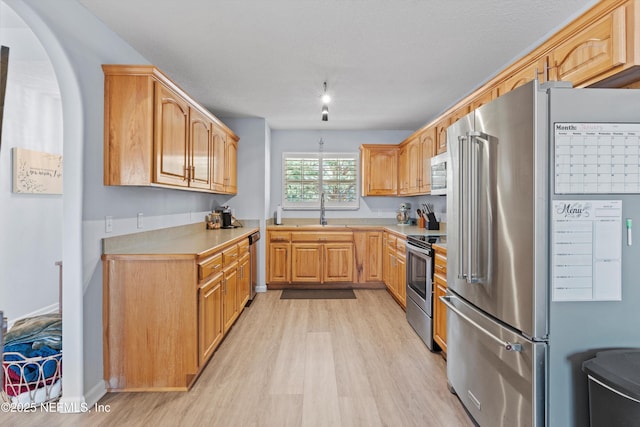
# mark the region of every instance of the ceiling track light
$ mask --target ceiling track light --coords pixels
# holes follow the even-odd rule
[[[322,100],[323,104],[329,104],[331,100],[331,98],[329,94],[327,92],[327,85],[326,80],[323,84],[324,90],[322,97]]]
[[[323,106],[322,109],[322,121],[328,121],[328,103],[332,100],[327,92],[327,84],[326,80],[323,84],[324,91],[322,97]]]

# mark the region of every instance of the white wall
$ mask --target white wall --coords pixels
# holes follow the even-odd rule
[[[56,310],[59,300],[59,272],[55,262],[62,260],[62,196],[12,193],[12,149],[16,147],[49,153],[62,154],[63,148],[62,121],[62,109],[59,89],[54,71],[47,55],[34,33],[14,11],[0,2],[0,44],[10,47],[7,87],[5,102],[0,160],[0,247],[0,308],[8,318],[10,323],[20,317],[43,310]]]
[[[266,226],[265,201],[269,199],[268,192],[268,185],[270,181],[269,168],[269,161],[270,157],[269,148],[270,129],[265,119],[261,118],[223,118],[224,123],[228,125],[240,138],[238,146],[238,194],[227,201],[235,216],[240,219],[258,219],[262,230]],[[258,272],[257,281],[258,291],[266,291],[265,267],[266,263],[265,246],[265,237],[264,232],[262,238],[258,243]]]
[[[114,235],[138,231],[135,218],[139,211],[145,214],[145,230],[204,220],[204,213],[218,203],[215,196],[167,189],[106,187],[102,184],[103,121],[104,83],[101,63],[149,63],[145,59],[75,0],[7,0],[7,4],[19,13],[40,39],[50,56],[60,84],[63,109],[65,170],[64,207],[64,230],[65,290],[63,324],[63,341],[66,365],[63,388],[69,401],[78,402],[86,395],[90,401],[104,392],[102,361],[102,287],[100,254],[101,239],[106,236],[104,229],[104,217],[108,215],[114,218]],[[80,345],[79,361],[75,356],[76,345]]]

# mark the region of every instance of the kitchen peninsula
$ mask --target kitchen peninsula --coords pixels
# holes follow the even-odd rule
[[[109,391],[184,391],[191,387],[221,341],[242,311],[249,298],[250,274],[249,267],[248,236],[258,230],[258,221],[244,221],[244,228],[207,230],[204,223],[200,223],[103,239],[103,303],[104,377]]]

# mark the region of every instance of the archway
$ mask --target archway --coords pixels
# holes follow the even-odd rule
[[[62,110],[62,136],[63,140],[64,176],[62,203],[61,237],[62,241],[63,281],[62,304],[64,308],[63,315],[63,351],[64,357],[63,394],[61,401],[61,408],[68,412],[80,411],[84,402],[83,377],[83,327],[82,272],[82,195],[83,109],[77,77],[63,47],[42,19],[23,0],[5,0],[3,6],[7,5],[22,19],[37,38],[46,52],[55,73],[60,92],[60,98]],[[3,144],[1,157],[8,156],[5,143]],[[3,287],[12,286],[3,282]]]

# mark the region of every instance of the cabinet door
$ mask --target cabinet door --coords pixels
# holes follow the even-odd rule
[[[389,290],[395,294],[396,283],[396,276],[395,272],[396,266],[396,261],[395,250],[391,249],[388,245],[385,245],[384,263],[383,270],[384,283]]]
[[[353,243],[325,243],[324,248],[323,276],[324,282],[353,282],[353,268],[354,262]]]
[[[312,243],[293,243],[291,246],[292,257],[291,270],[291,282],[307,282],[320,283],[322,280],[322,244]]]
[[[395,286],[396,294],[402,307],[406,307],[406,259],[404,255],[396,253],[396,264],[395,273],[396,277]]]
[[[583,86],[601,79],[603,74],[611,74],[626,63],[626,47],[625,6],[623,5],[565,41],[551,52],[550,57],[552,77],[557,80],[572,82],[575,87]]]
[[[225,151],[227,134],[222,129],[214,124],[212,131],[212,177],[211,190],[221,193],[225,191],[226,156]]]
[[[528,82],[533,81],[537,76],[541,83],[545,81],[546,69],[548,65],[546,58],[542,58],[533,61],[516,70],[501,83],[498,89],[498,96],[501,96]]]
[[[409,142],[400,149],[400,173],[399,171],[400,183],[399,194],[406,195],[414,195],[419,193],[420,187],[420,181],[421,173],[420,168],[422,163],[420,146],[421,142],[419,136],[409,141]]]
[[[447,349],[446,340],[446,306],[440,301],[439,297],[446,295],[446,281],[440,275],[434,275],[434,307],[433,311],[434,325],[434,340],[441,348],[445,353]]]
[[[449,125],[449,118],[447,117],[437,123],[436,128],[436,154],[441,154],[447,152],[447,138],[446,131]]]
[[[223,335],[223,313],[222,290],[223,275],[219,274],[210,280],[199,289],[199,364],[200,366],[208,360],[221,340]]]
[[[248,300],[250,292],[249,291],[251,279],[250,277],[251,273],[250,268],[250,257],[249,253],[244,254],[238,262],[238,278],[237,301],[237,306],[239,311],[244,307]]]
[[[290,283],[291,261],[290,253],[291,249],[291,244],[287,243],[269,243],[269,262],[268,267],[269,271],[268,278],[268,283]]]
[[[189,134],[190,144],[190,175],[189,186],[196,188],[200,188],[209,190],[211,187],[211,161],[212,156],[211,149],[211,125],[209,120],[202,114],[196,110],[190,108],[190,130]]]
[[[379,147],[363,146],[362,149],[362,196],[376,196],[391,195],[396,196],[398,193],[398,162],[399,150],[397,146],[393,147]]]
[[[371,231],[366,233],[366,253],[364,269],[365,273],[365,281],[370,282],[383,281],[383,273],[382,275],[383,267],[383,233],[378,231],[377,232]]]
[[[410,167],[409,165],[410,161],[407,149],[407,144],[399,148],[398,161],[398,195],[405,195],[409,194],[409,171]]]
[[[225,193],[232,194],[237,194],[237,141],[228,136],[226,137],[225,153]]]
[[[237,268],[237,264],[234,264],[224,270],[224,286],[223,309],[224,330],[225,332],[229,330],[233,324],[237,316],[238,311],[237,306],[237,283],[238,279]]]
[[[430,127],[420,134],[420,145],[419,156],[420,162],[418,170],[418,174],[419,184],[418,193],[423,194],[428,194],[431,190],[431,185],[430,181],[431,177],[431,159],[435,153],[436,141],[436,127]]]
[[[155,183],[174,185],[188,187],[189,169],[188,161],[189,149],[188,135],[189,125],[189,108],[187,102],[172,91],[161,84],[156,83],[155,118],[155,127],[156,133],[154,146],[155,150]]]

